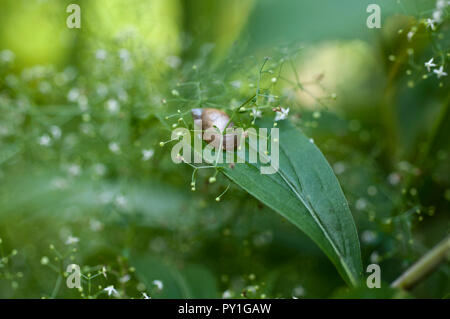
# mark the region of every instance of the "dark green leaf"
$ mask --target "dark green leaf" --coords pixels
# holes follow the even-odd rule
[[[237,184],[259,200],[280,214],[307,234],[328,256],[347,283],[355,285],[359,282],[362,270],[359,242],[355,225],[348,205],[337,179],[322,153],[301,131],[294,127],[286,120],[279,124],[280,134],[279,138],[280,144],[279,169],[277,173],[269,175],[260,174],[260,164],[237,164],[234,168],[224,167],[224,174]]]

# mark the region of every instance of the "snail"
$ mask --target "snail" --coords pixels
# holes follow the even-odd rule
[[[234,126],[233,122],[230,121],[230,117],[224,112],[218,109],[212,108],[197,108],[191,110],[192,115],[194,120],[194,126],[197,128],[201,128],[203,132],[202,137],[205,141],[209,143],[216,148],[216,149],[220,147],[220,137],[223,137],[222,145],[224,150],[235,150],[239,146],[239,142],[238,134],[234,132],[233,133],[223,134],[226,129],[233,128]],[[205,130],[206,131],[210,129],[217,129],[211,134],[205,134]]]

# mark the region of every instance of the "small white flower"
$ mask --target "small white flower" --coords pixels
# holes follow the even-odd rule
[[[256,293],[256,292],[258,289],[258,287],[253,285],[249,286],[247,286],[246,290],[251,293]]]
[[[127,203],[127,199],[122,195],[118,195],[115,199],[115,204],[120,207],[125,207]]]
[[[223,300],[224,299],[228,299],[231,298],[231,292],[229,290],[225,290],[222,295]]]
[[[253,108],[252,111],[251,115],[255,118],[261,118],[262,116],[262,111],[255,108]]]
[[[171,95],[178,96],[180,95],[178,91],[179,90],[173,89],[172,89],[171,93],[173,94]]]
[[[425,22],[427,28],[431,28],[431,30],[435,30],[435,21],[431,19],[428,18]]]
[[[102,204],[107,204],[111,203],[114,197],[114,194],[111,192],[110,192],[107,191],[100,194],[99,199]]]
[[[107,110],[112,114],[116,114],[120,109],[120,106],[117,100],[113,99],[109,99],[106,103]]]
[[[91,230],[94,231],[99,231],[103,229],[103,225],[100,221],[95,219],[91,219],[90,221],[90,225],[89,225]]]
[[[424,64],[428,71],[429,73],[431,68],[436,66],[437,65],[433,63],[434,58],[431,58],[428,62],[424,62],[426,63]]]
[[[79,242],[79,238],[71,236],[69,236],[66,241],[65,244],[68,245],[75,244]]]
[[[182,63],[181,59],[177,56],[169,56],[166,58],[166,62],[171,68],[175,69],[178,68],[181,64]]]
[[[107,278],[106,269],[105,265],[104,267],[103,265],[102,270],[101,272],[105,278]]]
[[[61,129],[57,126],[54,125],[50,127],[50,131],[53,137],[53,138],[58,139],[60,138],[62,133],[61,134]]]
[[[94,173],[97,175],[102,176],[106,173],[106,169],[105,165],[101,163],[98,163],[93,166]]]
[[[153,280],[152,284],[153,283],[156,286],[158,290],[162,290],[164,286],[163,287],[163,282],[160,280]]]
[[[103,49],[100,49],[96,51],[95,54],[96,59],[101,60],[105,60],[107,56],[107,52]]]
[[[441,10],[445,8],[450,2],[445,0],[437,0],[436,4],[436,8],[439,10]]]
[[[120,59],[124,60],[122,61],[126,61],[130,58],[130,54],[128,50],[126,49],[120,49],[119,51],[119,55]]]
[[[433,15],[433,20],[437,23],[443,22],[442,21],[442,11],[440,10],[436,10],[435,12],[434,10],[432,17]]]
[[[334,172],[338,175],[344,173],[346,169],[346,166],[344,162],[336,162],[333,166],[333,168]]]
[[[368,243],[368,244],[372,243],[377,239],[377,235],[374,231],[370,230],[365,230],[361,235],[361,239],[364,243]]]
[[[275,121],[278,121],[286,119],[290,110],[289,108],[285,109],[281,107],[281,111],[277,111],[276,114]]]
[[[442,65],[439,69],[436,69],[432,71],[437,75],[438,79],[443,76],[447,76],[447,74],[448,73],[444,72],[443,67]]]
[[[411,41],[413,36],[414,36],[415,32],[414,31],[410,31],[407,33],[407,37],[408,41]]]
[[[67,99],[71,102],[75,102],[79,98],[80,94],[79,90],[77,88],[73,88],[68,92]]]
[[[129,281],[131,278],[129,274],[127,274],[123,276],[118,280],[122,283],[125,283]]]
[[[99,84],[96,90],[96,92],[100,97],[104,97],[108,92],[108,88],[107,86],[103,84]]]
[[[142,294],[145,300],[146,299],[151,299],[150,295],[149,297],[144,291]]]
[[[49,146],[51,143],[51,138],[47,135],[46,134],[42,136],[39,139],[39,144],[43,146]]]
[[[13,52],[9,50],[4,50],[0,52],[0,59],[5,62],[10,62],[14,60],[15,56]]]
[[[364,210],[367,206],[367,202],[364,198],[360,198],[356,201],[355,206],[357,210]]]
[[[242,82],[240,80],[237,80],[230,82],[230,85],[234,88],[238,89],[242,86]]]
[[[389,173],[388,179],[389,183],[394,186],[398,184],[401,180],[401,175],[395,172],[394,172],[390,174]]]
[[[112,295],[117,296],[118,294],[118,293],[116,289],[115,289],[113,285],[111,285],[103,289],[106,291],[107,291],[109,297],[110,296]]]
[[[297,297],[301,297],[305,295],[305,290],[303,286],[301,285],[299,285],[293,289],[293,296]]]
[[[120,147],[118,143],[114,142],[113,142],[108,145],[110,146],[108,146],[110,151],[114,153],[119,153],[120,151]]]
[[[142,152],[142,160],[145,161],[149,160],[154,154],[154,150],[152,149],[143,149]]]
[[[380,261],[380,257],[377,251],[374,251],[370,256],[370,261],[373,263],[378,263]]]
[[[65,189],[68,185],[67,181],[65,179],[61,178],[55,178],[51,183],[52,187],[58,189]]]
[[[77,176],[81,173],[81,169],[79,165],[75,164],[73,164],[69,166],[68,169],[69,174],[73,176]]]

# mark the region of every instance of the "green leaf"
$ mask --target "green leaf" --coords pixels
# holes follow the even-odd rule
[[[152,298],[180,298],[184,299],[189,298],[219,298],[219,289],[214,276],[209,270],[203,266],[194,264],[188,264],[181,268],[175,266],[172,262],[166,261],[162,261],[161,259],[146,255],[142,255],[131,258],[130,262],[136,269],[136,274],[141,282],[145,284],[148,292]],[[161,280],[164,288],[161,290],[155,289],[154,280]]]
[[[360,248],[357,232],[349,207],[337,179],[322,153],[304,134],[287,121],[281,121],[279,125],[279,169],[275,174],[265,175],[260,173],[260,163],[254,164],[249,163],[241,164],[236,164],[234,168],[223,167],[224,174],[253,196],[280,214],[304,232],[321,248],[334,264],[340,274],[349,285],[356,286],[360,280],[362,271]]]

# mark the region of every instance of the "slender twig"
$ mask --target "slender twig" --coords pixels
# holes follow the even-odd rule
[[[450,236],[448,236],[428,252],[408,269],[397,279],[391,284],[391,287],[396,288],[408,289],[412,288],[415,284],[419,282],[444,260],[449,255],[450,251]]]

